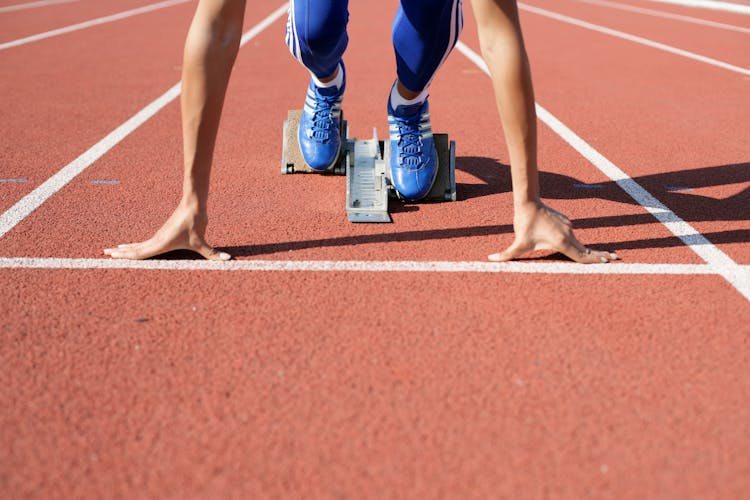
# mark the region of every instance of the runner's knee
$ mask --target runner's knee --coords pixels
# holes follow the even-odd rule
[[[317,76],[322,78],[331,75],[341,59],[348,43],[348,38],[346,30],[348,19],[347,2],[333,1],[312,2],[308,0],[297,0],[291,4],[287,26],[286,41],[292,55]]]

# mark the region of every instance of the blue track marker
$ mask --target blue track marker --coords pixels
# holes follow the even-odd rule
[[[26,183],[27,181],[27,179],[0,179],[0,183]]]
[[[576,188],[589,189],[599,189],[603,188],[603,184],[592,184],[580,183],[576,183],[572,186]]]
[[[668,191],[692,191],[693,189],[694,188],[682,186],[667,186],[664,188]]]
[[[120,184],[120,181],[116,180],[95,180],[91,181],[91,184],[98,185],[115,185]]]

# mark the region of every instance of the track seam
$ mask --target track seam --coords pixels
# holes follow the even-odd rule
[[[750,302],[750,281],[737,263],[699,232],[651,194],[644,188],[539,104],[535,103],[538,118],[600,171],[613,181],[668,229],[672,233],[715,270],[717,274],[724,278]],[[456,48],[487,75],[490,75],[489,69],[478,53],[459,41]]]

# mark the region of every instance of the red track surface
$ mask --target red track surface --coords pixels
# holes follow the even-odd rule
[[[4,269],[0,270],[0,409],[0,489],[6,497],[411,497],[562,497],[740,498],[750,485],[749,301],[719,275],[396,273]],[[281,19],[241,50],[227,99],[212,182],[210,241],[242,259],[299,260],[480,260],[512,241],[508,162],[487,76],[459,52],[453,53],[431,88],[434,129],[449,131],[458,144],[458,203],[394,206],[393,225],[354,226],[345,220],[343,178],[279,175],[280,126],[287,109],[300,107],[306,76],[285,51]],[[524,11],[522,15],[538,102],[741,265],[750,264],[748,77]],[[181,46],[195,3],[188,3],[0,52],[1,179],[25,178],[27,183],[0,183],[0,211],[4,211],[178,81]],[[0,239],[0,257],[98,258],[105,246],[148,237],[177,202],[181,173],[178,105],[175,101],[139,128]],[[571,217],[582,241],[617,251],[626,264],[702,264],[702,259],[545,125],[539,126],[543,196]],[[396,2],[351,3],[348,91],[344,106],[353,137],[369,137],[373,126],[385,134],[385,100],[395,69],[388,35]],[[748,35],[568,1],[534,0],[533,5],[748,68]],[[3,42],[145,4],[133,1],[104,6],[85,0],[0,15]],[[630,4],[748,27],[750,17],[643,2]],[[262,0],[247,7],[246,30],[282,4]],[[463,42],[477,51],[476,28],[467,4]],[[601,184],[599,189],[574,188],[576,183]]]
[[[72,3],[51,4],[47,6],[16,11],[11,14],[0,14],[9,18],[10,22],[3,20],[3,30],[0,36],[0,43],[25,37],[102,17],[112,15],[124,11],[156,3],[148,0],[119,0],[115,2],[105,2],[94,0],[76,0]],[[23,3],[13,1],[11,5]]]

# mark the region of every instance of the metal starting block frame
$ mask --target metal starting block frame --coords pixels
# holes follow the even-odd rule
[[[391,181],[390,158],[390,140],[382,141],[378,139],[377,130],[373,128],[373,138],[366,141],[348,137],[348,125],[342,114],[341,141],[342,145],[338,161],[325,173],[337,175],[346,175],[346,208],[348,219],[352,222],[392,222],[388,210],[388,202],[390,198],[400,198]],[[456,201],[455,164],[455,142],[449,140],[448,134],[434,134],[433,138],[437,152],[439,165],[435,181],[430,191],[421,201]],[[287,174],[301,172],[320,172],[312,169],[306,164],[300,151],[297,137],[301,110],[290,110],[283,126],[283,145],[281,167],[281,174]]]

